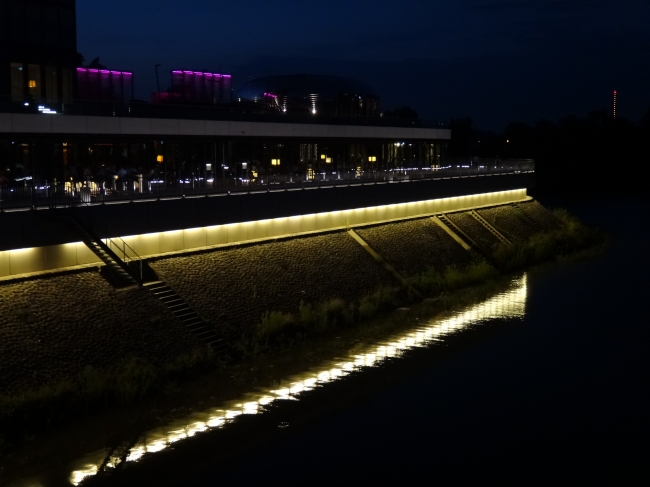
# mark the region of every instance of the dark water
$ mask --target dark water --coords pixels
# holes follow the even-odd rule
[[[597,225],[615,235],[612,246],[603,258],[554,266],[518,277],[508,289],[478,304],[375,342],[366,339],[348,353],[292,376],[275,387],[259,388],[244,398],[141,435],[125,459],[109,476],[88,476],[82,485],[303,485],[423,483],[524,485],[537,484],[621,485],[646,484],[650,479],[650,325],[646,304],[649,297],[647,201],[602,201],[571,205],[574,212],[589,223]],[[78,480],[95,471],[100,452],[74,463],[69,478]]]

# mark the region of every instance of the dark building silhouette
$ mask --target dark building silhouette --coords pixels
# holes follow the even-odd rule
[[[253,103],[261,105],[270,110],[282,112],[307,113],[345,117],[374,117],[380,115],[380,99],[373,89],[364,83],[350,78],[326,75],[297,74],[265,77],[250,81],[239,90],[237,100],[241,103],[249,104]]]
[[[76,17],[75,0],[0,0],[0,104],[72,102],[74,96],[75,70],[77,63]]]

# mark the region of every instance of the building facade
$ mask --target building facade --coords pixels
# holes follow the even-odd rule
[[[74,99],[75,71],[77,64],[76,21],[75,0],[0,0],[0,93],[0,102],[4,105],[21,105],[69,103]]]

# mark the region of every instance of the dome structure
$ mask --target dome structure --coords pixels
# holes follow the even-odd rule
[[[380,112],[380,98],[371,87],[361,81],[344,77],[324,75],[297,74],[265,77],[253,80],[244,85],[238,92],[237,98],[238,102],[262,104],[265,108],[282,112],[297,112],[326,115],[351,117],[360,116],[367,117],[378,116]]]

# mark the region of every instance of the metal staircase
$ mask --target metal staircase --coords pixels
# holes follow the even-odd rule
[[[202,342],[212,348],[218,358],[225,358],[229,356],[229,348],[225,342],[217,334],[212,327],[207,324],[198,314],[195,310],[188,305],[176,292],[163,281],[157,281],[144,284],[144,288],[148,290],[166,306],[192,334]]]
[[[542,225],[536,220],[523,208],[516,203],[511,203],[511,205],[523,219],[531,225],[538,231],[543,230]]]
[[[107,243],[96,237],[93,232],[83,226],[78,220],[73,217],[69,217],[68,221],[70,225],[88,248],[104,263],[110,276],[109,280],[118,287],[132,286],[139,285],[141,281],[142,271],[142,261],[138,256],[140,273],[138,274],[129,264],[129,260],[135,261],[137,259],[129,259],[126,254],[126,243],[124,243],[124,257],[122,260],[110,247],[119,248],[112,239],[107,239]]]
[[[470,214],[489,231],[502,243],[507,245],[511,245],[511,242],[497,230],[486,220],[474,210],[470,210]]]

